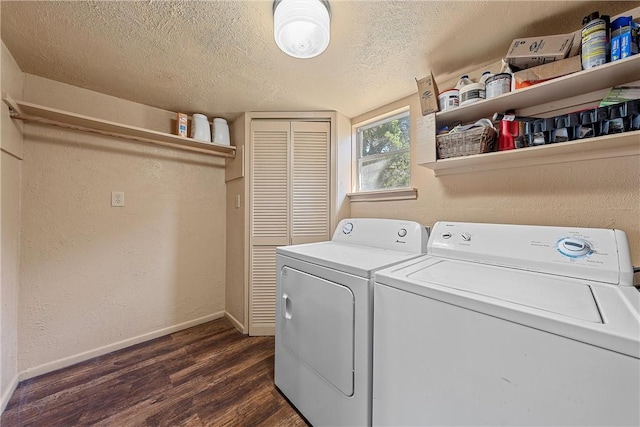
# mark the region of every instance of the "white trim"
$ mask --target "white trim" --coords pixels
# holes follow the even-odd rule
[[[401,189],[380,190],[374,191],[370,191],[351,193],[347,193],[347,196],[351,202],[361,202],[384,201],[409,200],[413,200],[417,199],[417,188],[403,188]]]
[[[275,326],[270,326],[272,325],[263,326],[260,325],[256,326],[252,326],[250,336],[275,336]]]
[[[81,353],[60,359],[27,369],[19,373],[19,381],[25,380],[79,363],[95,357],[99,356],[160,337],[214,320],[223,317],[225,313],[223,310],[215,313],[175,325],[164,328],[97,348]]]
[[[411,104],[407,103],[400,107],[389,110],[383,113],[371,116],[364,120],[358,121],[352,121],[351,135],[352,163],[352,190],[357,190],[360,186],[360,161],[364,159],[361,155],[361,150],[359,138],[359,131],[370,128],[375,125],[392,119],[404,117],[406,114],[410,124],[409,145],[406,149],[411,154],[411,147],[415,144],[411,139],[413,123],[411,111]],[[403,150],[399,150],[394,152],[384,153],[391,155],[401,152]],[[411,178],[411,162],[409,165],[409,178]],[[352,200],[347,193],[350,200]],[[349,194],[355,194],[355,192]]]
[[[407,103],[401,107],[393,109],[388,111],[371,117],[365,120],[359,121],[352,121],[352,128],[354,133],[356,133],[358,128],[362,127],[366,127],[370,125],[375,122],[382,121],[397,115],[400,115],[406,112],[410,111],[410,105],[411,104]]]
[[[406,112],[410,112],[410,106],[405,106],[407,107],[397,110],[395,110],[396,114],[385,114],[381,116],[378,116],[369,120],[365,124],[359,123],[361,124],[355,126],[355,130],[357,133],[371,128],[379,125],[379,122],[386,122],[395,120],[404,117]]]
[[[245,329],[243,324],[237,319],[227,311],[224,312],[224,317],[232,323],[232,324],[237,330],[246,335],[248,333]]]
[[[2,399],[0,403],[0,414],[3,413],[17,386],[19,382],[19,376],[17,372],[13,377],[2,395]]]

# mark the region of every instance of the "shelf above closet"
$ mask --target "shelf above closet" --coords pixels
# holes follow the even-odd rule
[[[9,95],[3,94],[2,99],[8,106],[10,110],[10,116],[15,119],[36,123],[81,131],[133,141],[158,145],[210,155],[231,158],[235,157],[236,147],[212,143],[206,143],[184,137],[100,119],[69,112],[31,103],[12,99]]]
[[[436,176],[500,169],[513,168],[544,164],[561,163],[572,161],[598,159],[640,155],[640,131],[634,131],[610,135],[599,137],[505,151],[494,152],[440,160],[423,165],[433,170]]]

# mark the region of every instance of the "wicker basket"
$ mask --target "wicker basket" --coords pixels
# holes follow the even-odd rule
[[[460,132],[438,135],[436,139],[438,158],[443,159],[455,157],[472,155],[494,151],[497,132],[491,127],[483,126]]]

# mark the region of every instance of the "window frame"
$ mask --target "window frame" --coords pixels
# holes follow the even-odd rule
[[[405,105],[382,114],[378,114],[368,119],[352,124],[352,192],[347,194],[352,201],[365,199],[361,197],[356,197],[357,195],[376,194],[376,200],[397,200],[396,196],[390,195],[388,199],[383,195],[396,192],[406,195],[410,193],[407,191],[412,189],[410,198],[417,198],[416,190],[411,188],[412,170],[411,160],[412,130],[413,124],[410,105]],[[360,186],[361,179],[361,167],[363,162],[377,159],[378,158],[386,158],[397,155],[403,153],[409,153],[409,185],[402,187],[377,189],[371,190],[362,190]],[[402,117],[407,117],[409,121],[409,146],[398,150],[391,151],[387,153],[375,154],[368,156],[363,156],[361,143],[359,135],[361,131],[380,125],[384,122],[393,120]]]

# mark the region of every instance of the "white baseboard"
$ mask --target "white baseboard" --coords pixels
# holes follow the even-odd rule
[[[247,334],[242,323],[232,315],[229,312],[225,311],[225,316],[233,325],[237,330],[246,335]]]
[[[31,378],[63,368],[67,367],[80,362],[115,351],[150,340],[211,321],[225,316],[225,312],[221,311],[209,315],[141,335],[124,340],[104,346],[84,352],[27,369],[19,373],[19,381]]]
[[[1,397],[0,408],[0,415],[4,411],[16,388],[19,382],[19,376],[17,372],[11,380],[7,387],[3,392]]]

